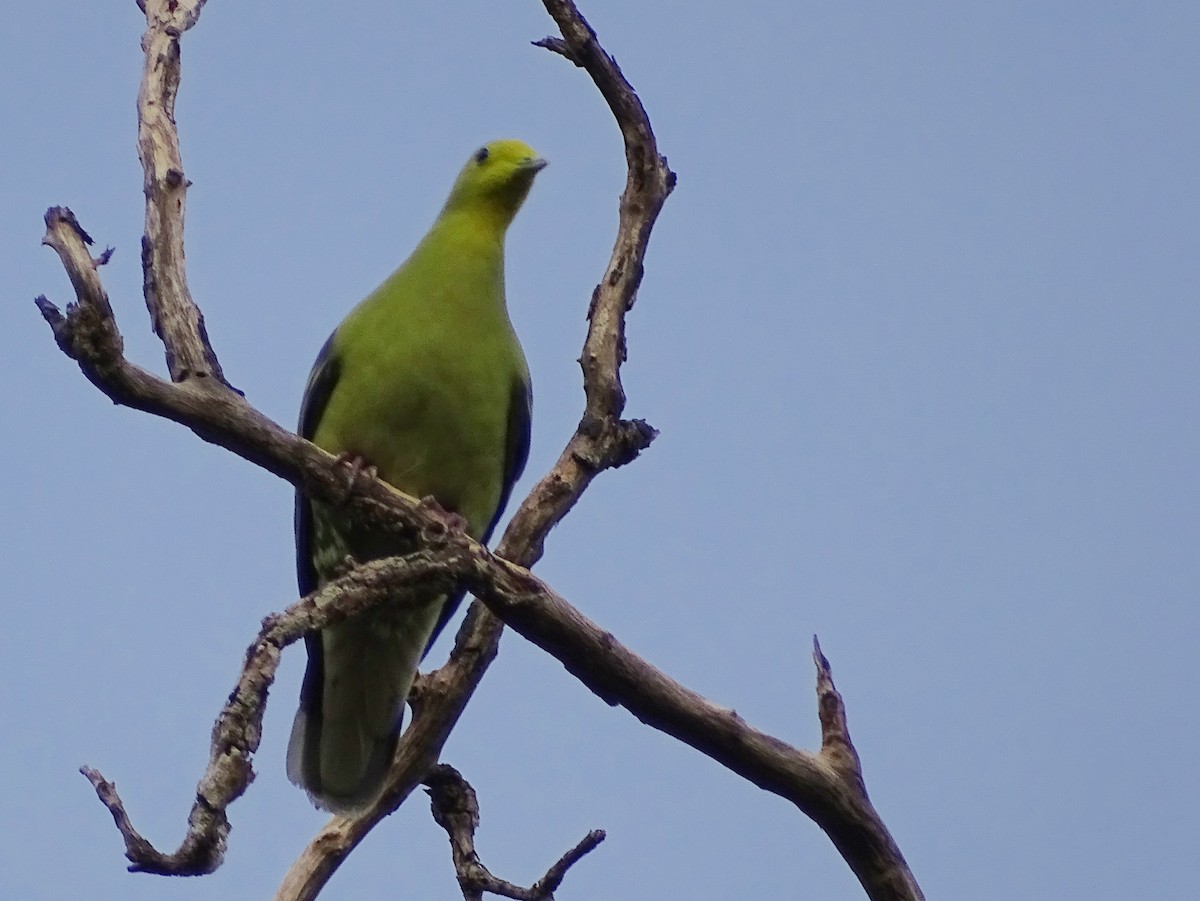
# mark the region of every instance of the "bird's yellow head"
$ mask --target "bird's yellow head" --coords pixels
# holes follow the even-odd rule
[[[444,210],[471,209],[487,210],[501,215],[505,226],[513,218],[526,198],[536,174],[548,164],[528,145],[518,140],[502,139],[484,145],[474,152],[461,171],[451,191]]]

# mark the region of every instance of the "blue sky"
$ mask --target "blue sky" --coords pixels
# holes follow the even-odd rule
[[[641,298],[630,319],[629,410],[663,432],[643,460],[599,480],[552,537],[539,573],[587,614],[667,672],[775,734],[809,748],[818,741],[808,640],[818,632],[843,692],[870,791],[930,899],[1193,898],[1200,822],[1197,631],[1200,578],[1200,302],[1200,7],[1193,3],[644,3],[604,0],[584,9],[643,98],[680,184],[654,232]],[[255,785],[235,807],[227,865],[211,878],[169,881],[125,873],[118,834],[76,768],[88,762],[116,781],[139,828],[163,848],[178,843],[214,719],[261,617],[294,599],[290,487],[174,425],[110,405],[56,349],[31,299],[71,299],[60,264],[39,242],[45,207],[66,203],[113,258],[103,273],[134,361],[163,371],[140,297],[141,177],[134,146],[141,19],[134,2],[15,5],[0,36],[0,208],[4,421],[6,628],[0,641],[0,768],[9,778],[0,812],[0,894],[16,899],[266,898],[322,818],[283,775],[303,653],[289,653],[270,703]],[[405,256],[433,218],[462,160],[487,138],[520,136],[551,160],[509,236],[508,294],[535,382],[534,439],[526,486],[551,463],[577,421],[584,308],[610,249],[623,168],[618,132],[583,72],[528,44],[553,28],[538,4],[357,4],[351,17],[329,3],[239,4],[212,0],[186,41],[179,112],[189,193],[188,276],[227,374],[267,415],[292,423],[309,365],[331,327]],[[824,835],[794,810],[591,696],[548,657],[512,634],[445,753],[481,793],[480,853],[498,875],[526,884],[592,827],[608,829],[609,840],[570,874],[560,898],[861,897],[857,884]],[[445,839],[418,795],[369,839],[328,886],[328,898],[457,897]]]

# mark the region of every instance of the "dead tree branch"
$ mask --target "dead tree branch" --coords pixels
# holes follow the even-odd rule
[[[432,592],[450,592],[458,582],[453,572],[464,568],[465,558],[448,568],[427,550],[405,557],[364,563],[278,614],[264,618],[260,632],[246,653],[241,675],[213,729],[209,763],[198,785],[185,839],[173,853],[160,852],[136,830],[114,785],[98,771],[86,766],[80,769],[109,811],[125,843],[131,870],[162,875],[198,875],[210,872],[222,863],[229,830],[225,809],[245,791],[254,777],[252,759],[260,744],[267,695],[275,677],[283,649],[305,635],[385,603],[396,606],[409,602],[419,603]]]
[[[148,23],[141,42],[145,65],[138,98],[138,154],[142,166],[145,198],[145,231],[142,241],[143,292],[155,333],[162,339],[171,380],[175,382],[213,378],[223,387],[229,387],[208,338],[202,314],[190,296],[185,270],[184,219],[186,193],[190,183],[185,176],[174,110],[181,79],[181,36],[196,23],[206,0],[138,0]]]
[[[623,136],[628,173],[612,255],[590,301],[588,333],[581,358],[586,405],[579,425],[554,466],[521,504],[494,554],[450,527],[436,510],[375,480],[365,480],[347,502],[343,480],[329,455],[263,416],[228,386],[187,289],[183,265],[183,209],[186,190],[173,111],[179,80],[179,39],[198,17],[204,0],[144,0],[146,65],[139,101],[139,151],[144,167],[147,210],[143,255],[146,301],[166,351],[170,383],[129,362],[97,269],[107,258],[92,259],[89,238],[69,210],[54,208],[47,212],[45,242],[59,254],[77,296],[64,313],[43,297],[36,300],[58,343],[95,385],[116,402],[180,422],[202,436],[281,476],[316,499],[345,503],[362,521],[417,537],[415,554],[365,565],[264,623],[229,702],[216,723],[209,767],[198,786],[186,837],[177,852],[163,855],[135,831],[112,785],[97,772],[84,770],[117,823],[134,869],[165,873],[207,873],[221,863],[229,828],[225,810],[248,786],[261,734],[262,710],[282,649],[304,633],[421,587],[463,584],[483,600],[471,606],[448,663],[419,682],[413,722],[402,739],[387,788],[374,808],[353,819],[334,817],[293,865],[276,898],[312,900],[358,842],[430,774],[454,725],[496,653],[503,621],[551,654],[600,697],[698,749],[750,781],[793,802],[828,833],[874,901],[923,897],[902,856],[869,801],[828,663],[815,646],[823,739],[820,753],[805,752],[750,727],[734,712],[711,703],[639,659],[527,571],[542,555],[546,537],[600,472],[630,462],[656,434],[644,422],[621,419],[626,401],[619,374],[625,358],[625,319],[636,298],[651,229],[674,183],[637,95],[570,0],[542,0],[563,36],[538,42],[583,67],[606,99]],[[539,883],[544,893],[583,852],[576,848]],[[316,596],[338,598],[317,608]]]
[[[568,870],[603,841],[606,836],[602,830],[593,830],[551,866],[544,876],[527,889],[494,876],[480,860],[475,847],[475,831],[481,822],[477,797],[473,788],[454,767],[439,763],[424,779],[431,801],[431,809],[434,819],[446,832],[450,842],[456,874],[465,901],[481,901],[486,892],[518,901],[552,901]]]

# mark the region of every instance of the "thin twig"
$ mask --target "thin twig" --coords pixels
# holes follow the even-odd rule
[[[575,846],[564,854],[531,889],[535,897],[551,898],[561,885],[569,869],[607,838],[605,830],[596,829],[591,831]]]
[[[822,730],[821,756],[837,769],[842,778],[854,784],[865,800],[867,796],[860,758],[850,738],[844,702],[833,682],[830,664],[821,649],[818,637],[813,635],[813,660],[817,670],[817,684],[818,712]]]
[[[446,832],[449,839],[457,878],[465,901],[480,901],[486,892],[518,901],[553,901],[554,893],[561,884],[569,868],[598,846],[605,838],[604,830],[593,830],[549,868],[544,876],[527,889],[497,877],[481,862],[475,847],[475,832],[481,822],[476,792],[457,769],[446,764],[439,764],[431,769],[425,779],[434,819]]]

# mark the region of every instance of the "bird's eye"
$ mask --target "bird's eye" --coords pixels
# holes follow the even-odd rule
[[[474,155],[474,159],[477,164],[481,164],[487,160],[489,155],[489,151],[487,147],[481,147]]]

